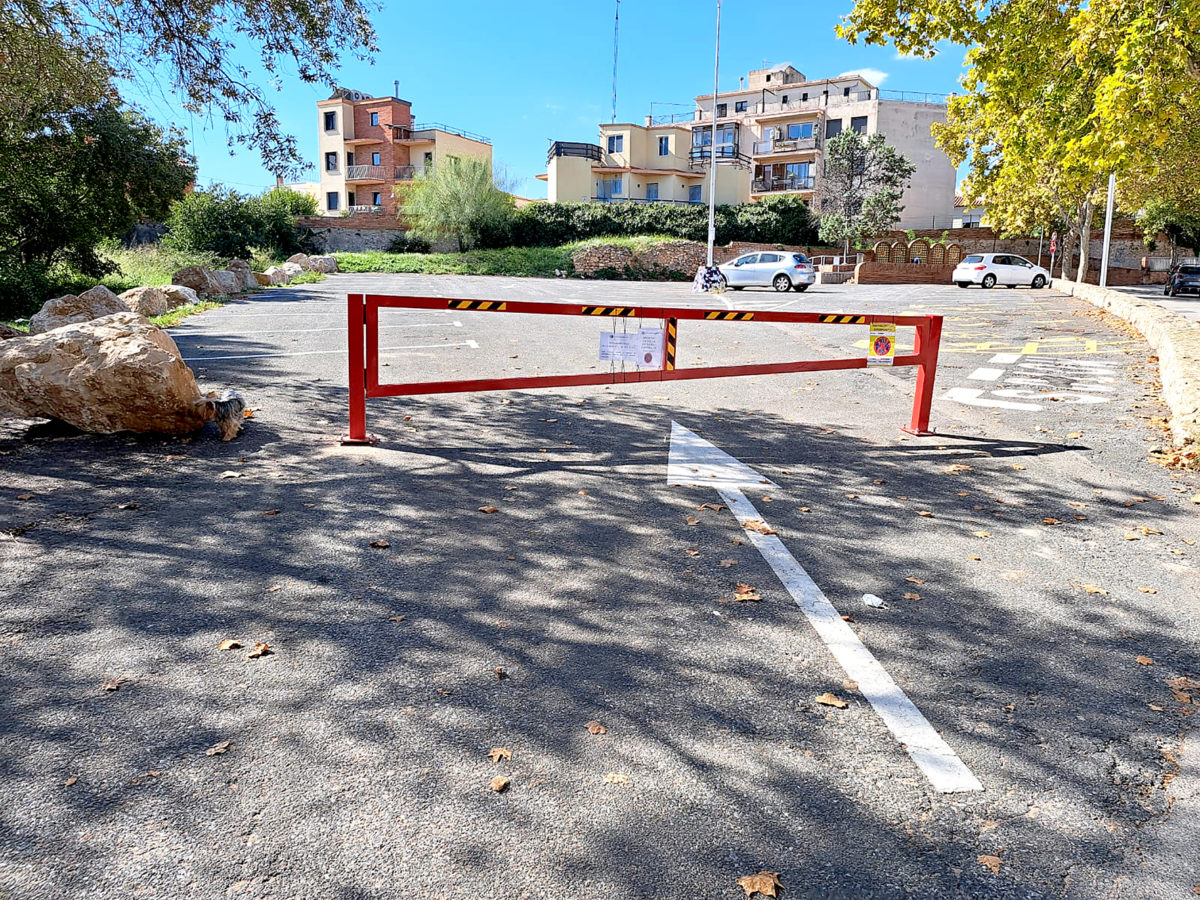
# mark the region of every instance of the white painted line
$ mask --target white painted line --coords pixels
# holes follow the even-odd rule
[[[331,354],[346,354],[346,349],[286,352],[260,354],[183,357],[183,361],[207,361],[241,359],[255,359]],[[407,350],[436,349],[459,346],[466,346],[472,349],[479,349],[478,343],[472,339],[464,342],[445,343],[428,345],[414,345],[379,349],[380,354]]]
[[[717,489],[727,487],[735,488],[746,485],[777,487],[774,483],[743,463],[683,426],[673,422],[671,432],[667,476],[668,483],[674,485],[687,485],[710,486]]]
[[[1001,365],[1010,365],[1018,362],[1021,358],[1022,354],[1016,353],[999,353],[990,358],[989,362]]]
[[[1009,401],[988,399],[982,397],[984,392],[980,389],[956,387],[947,391],[940,399],[954,401],[973,406],[1010,409],[1034,411],[1039,411],[1043,408],[1039,405],[1027,403],[1018,403]]]
[[[938,792],[947,793],[984,790],[981,784],[875,658],[777,536],[745,528],[747,536],[768,563],[848,677],[857,682],[859,690]],[[717,476],[700,482],[718,485],[718,491],[743,528],[751,520],[762,521],[758,511],[741,490],[743,486],[759,488],[762,478],[760,474],[674,422],[668,464],[668,484],[679,483],[672,474],[719,465]]]
[[[303,329],[293,329],[250,331],[243,331],[232,334],[225,334],[206,332],[197,332],[185,335],[179,335],[175,338],[213,339],[226,338],[237,338],[252,335],[282,335],[298,333],[338,332],[343,333],[347,330],[344,325],[340,327]],[[462,327],[462,323],[456,321],[452,323],[422,323],[418,324],[379,326],[380,331],[386,330],[431,327]]]
[[[1000,368],[982,368],[977,369],[967,377],[971,380],[995,381],[1004,374],[1005,370]]]

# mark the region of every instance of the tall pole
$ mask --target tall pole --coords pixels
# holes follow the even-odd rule
[[[1114,207],[1114,201],[1116,177],[1115,172],[1110,174],[1108,186],[1104,241],[1099,286],[1106,287],[1110,249],[1111,235]]]
[[[612,101],[612,116],[611,123],[615,124],[616,120],[617,106],[617,80],[618,60],[619,10],[620,0],[616,0],[616,10],[614,22],[614,51],[613,74]]]
[[[717,0],[716,37],[714,71],[714,88],[712,102],[712,122],[710,156],[708,232],[707,255],[707,266],[712,267],[714,263],[715,221],[715,197],[717,162],[717,101],[718,97],[721,0]]]

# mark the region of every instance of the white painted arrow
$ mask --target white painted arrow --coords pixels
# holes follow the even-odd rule
[[[765,535],[756,530],[746,529],[748,538],[771,567],[831,653],[937,791],[947,793],[983,790],[982,785],[880,664],[775,534]],[[750,521],[764,521],[741,488],[774,485],[755,471],[676,422],[672,424],[667,483],[715,486],[743,529]]]

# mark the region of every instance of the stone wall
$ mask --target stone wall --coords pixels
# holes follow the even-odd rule
[[[338,251],[388,250],[395,239],[405,234],[405,229],[401,228],[395,218],[390,216],[364,216],[343,217],[302,217],[297,220],[296,226],[302,238],[307,237],[311,239],[315,251],[322,254]]]
[[[646,250],[636,252],[628,246],[617,244],[594,244],[576,251],[571,258],[576,274],[585,277],[599,277],[612,274],[633,278],[670,279],[692,279],[697,268],[705,264],[707,257],[707,246],[698,242],[680,240],[654,245]]]
[[[854,282],[860,284],[937,284],[948,285],[952,283],[951,277],[955,266],[902,263],[887,263],[868,261],[856,265]]]

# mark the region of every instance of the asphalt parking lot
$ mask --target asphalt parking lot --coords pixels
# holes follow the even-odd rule
[[[685,285],[457,277],[337,275],[320,284],[275,289],[189,319],[171,334],[205,386],[241,389],[254,412],[237,441],[92,437],[10,423],[0,427],[0,573],[8,599],[0,614],[4,803],[0,816],[0,897],[662,898],[745,896],[736,879],[761,870],[780,872],[785,897],[1184,897],[1200,880],[1194,845],[1200,810],[1190,679],[1199,678],[1195,505],[1200,479],[1150,462],[1163,437],[1154,362],[1141,339],[1080,301],[1048,291],[818,285],[803,294],[748,291],[700,298]],[[905,435],[915,376],[909,368],[368,400],[373,447],[339,446],[346,423],[346,294],[361,292],[483,299],[945,316],[930,438]],[[382,313],[380,380],[398,382],[610,370],[596,358],[599,335],[640,323],[449,310]],[[681,321],[680,367],[866,355],[866,327]],[[938,764],[962,777],[939,782]]]

